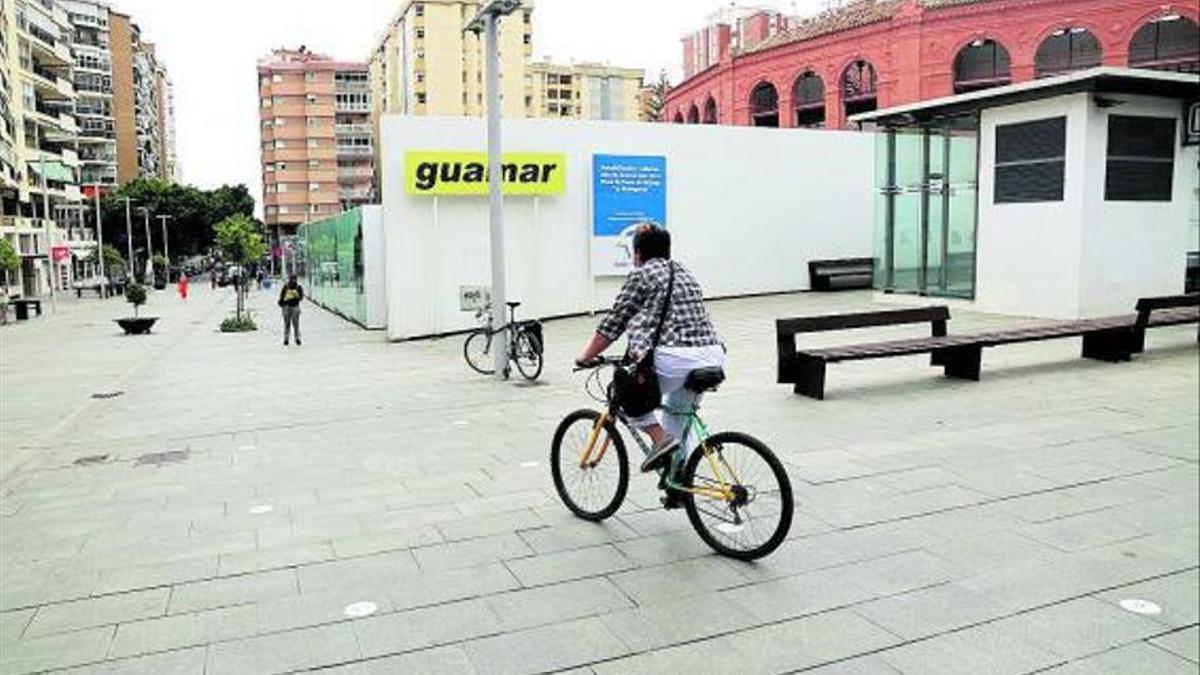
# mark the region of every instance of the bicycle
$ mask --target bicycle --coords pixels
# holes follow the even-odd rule
[[[711,434],[695,409],[666,411],[687,418],[682,443],[690,437],[698,441],[680,468],[677,459],[659,471],[659,487],[669,492],[663,506],[673,507],[672,497],[681,502],[693,528],[705,543],[722,555],[748,561],[768,555],[786,539],[794,511],[791,483],[781,462],[767,446],[750,435],[738,432],[723,432]],[[583,387],[590,396],[604,405],[603,410],[581,409],[568,414],[556,428],[551,449],[551,468],[556,491],[566,506],[579,518],[599,522],[613,515],[621,506],[629,485],[629,464],[625,444],[617,424],[625,427],[645,455],[652,451],[650,444],[635,430],[615,396],[611,381],[606,387],[599,378],[603,367],[624,367],[624,360],[602,357],[575,370],[592,370]],[[713,391],[725,379],[722,368],[707,368],[691,372],[684,386],[695,392]]]
[[[535,321],[516,322],[515,311],[521,302],[507,302],[509,313],[509,322],[498,329],[494,327],[490,305],[477,310],[475,316],[481,322],[486,315],[484,325],[468,334],[463,347],[464,358],[472,369],[482,374],[491,374],[495,372],[492,351],[493,337],[505,332],[505,347],[508,351],[509,363],[514,363],[523,377],[530,381],[537,380],[543,368],[543,344],[541,336],[541,324]],[[506,368],[503,374],[506,379],[510,376],[511,366]]]

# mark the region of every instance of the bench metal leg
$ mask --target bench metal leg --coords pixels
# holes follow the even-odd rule
[[[943,366],[945,377],[975,381],[980,380],[982,346],[976,345],[967,345],[963,346],[935,350],[931,356],[931,363]]]
[[[1122,362],[1129,361],[1132,355],[1137,349],[1137,340],[1133,330],[1125,329],[1095,331],[1083,334],[1082,352],[1081,357],[1109,362]]]
[[[794,386],[794,393],[804,395],[819,400],[823,400],[824,394],[826,363],[818,359],[801,359],[796,365],[795,369],[796,379]]]

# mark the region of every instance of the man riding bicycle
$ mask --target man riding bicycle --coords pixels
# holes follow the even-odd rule
[[[577,366],[589,364],[623,334],[628,331],[627,363],[636,365],[644,358],[651,357],[661,393],[666,400],[661,422],[655,410],[633,419],[634,424],[651,438],[654,447],[640,467],[644,473],[664,466],[675,472],[682,464],[687,452],[683,448],[686,418],[670,411],[694,409],[701,395],[684,387],[689,374],[695,370],[724,366],[725,352],[704,306],[702,290],[693,275],[679,263],[671,260],[671,239],[668,230],[646,223],[634,235],[634,270],[630,272],[609,313],[599,325],[595,334],[576,358]]]

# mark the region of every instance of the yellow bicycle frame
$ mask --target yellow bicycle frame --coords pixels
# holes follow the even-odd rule
[[[684,487],[678,489],[691,493],[725,501],[733,501],[735,496],[729,482],[725,480],[714,456],[716,454],[708,447],[706,431],[695,416],[691,414],[691,423],[701,439],[701,446],[720,487]],[[579,465],[581,469],[587,468],[590,462],[593,466],[599,463],[606,452],[610,442],[610,436],[605,434],[604,440],[593,460],[592,453],[601,434],[610,418],[608,411],[603,411],[593,426],[586,446],[580,458]],[[740,479],[724,459],[720,456],[720,464],[724,465],[735,484],[740,484]]]

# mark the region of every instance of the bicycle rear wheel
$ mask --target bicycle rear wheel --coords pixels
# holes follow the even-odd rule
[[[629,484],[629,471],[626,451],[623,440],[612,423],[608,421],[597,437],[587,463],[581,465],[581,460],[601,413],[593,410],[581,409],[566,415],[556,430],[552,443],[550,462],[555,489],[566,506],[579,518],[592,521],[600,521],[614,514],[623,502]]]
[[[749,435],[737,432],[722,432],[709,437],[706,442],[711,454],[707,458],[703,445],[694,449],[684,467],[683,484],[692,488],[720,490],[723,481],[732,494],[722,498],[712,494],[686,493],[684,504],[691,524],[701,538],[718,553],[741,560],[753,560],[771,553],[784,541],[790,528],[793,514],[792,488],[783,465],[767,446]]]
[[[482,374],[492,374],[494,370],[493,356],[491,350],[493,346],[493,337],[484,329],[477,329],[469,334],[464,343],[463,351],[465,360],[472,369]]]
[[[543,361],[542,346],[536,335],[522,329],[516,336],[515,343],[514,359],[518,370],[527,380],[532,381],[537,379],[543,369]]]

